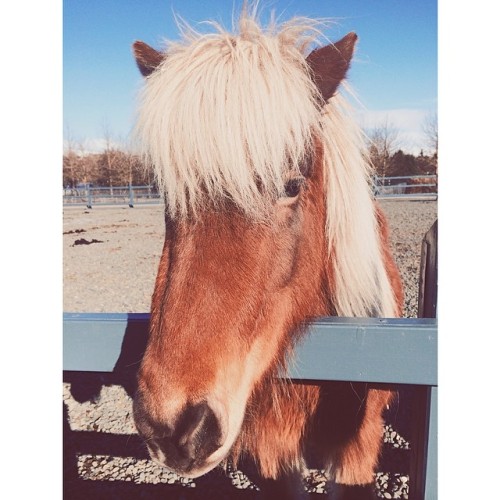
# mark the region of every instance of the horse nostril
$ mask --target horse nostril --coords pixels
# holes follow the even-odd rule
[[[222,435],[219,422],[213,411],[206,402],[202,402],[195,405],[188,406],[182,413],[177,421],[173,434],[171,438],[171,443],[176,447],[180,457],[186,460],[195,461],[201,461],[208,457],[221,446],[221,441]]]
[[[220,423],[211,407],[205,401],[184,408],[178,417],[173,428],[152,421],[147,417],[140,420],[141,425],[137,427],[147,440],[152,457],[160,460],[168,467],[179,473],[188,473],[200,465],[213,453],[222,446],[223,437]],[[141,414],[137,410],[136,415]]]

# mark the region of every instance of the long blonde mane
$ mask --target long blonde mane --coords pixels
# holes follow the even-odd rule
[[[343,97],[338,93],[322,108],[317,89],[311,78],[306,56],[321,36],[318,20],[295,18],[280,25],[273,23],[267,28],[260,27],[255,15],[243,11],[236,34],[227,33],[215,22],[216,33],[202,34],[185,28],[182,41],[167,45],[165,60],[147,79],[142,94],[136,130],[145,156],[154,167],[158,183],[165,195],[168,210],[172,216],[182,217],[200,211],[208,199],[215,203],[230,199],[250,217],[260,218],[269,205],[269,199],[282,195],[287,177],[298,168],[312,146],[314,137],[319,137],[324,146],[325,192],[327,203],[327,233],[333,261],[335,281],[334,306],[339,316],[393,316],[396,310],[394,298],[382,258],[376,217],[369,183],[370,167],[366,159],[364,140],[360,130],[353,120]]]

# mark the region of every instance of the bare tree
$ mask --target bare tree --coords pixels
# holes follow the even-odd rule
[[[65,188],[69,186],[72,190],[76,187],[77,181],[77,174],[79,166],[79,157],[76,151],[76,143],[68,127],[66,127],[66,134],[63,158],[63,183]]]
[[[94,153],[90,153],[87,151],[83,142],[79,143],[79,149],[81,161],[80,166],[80,181],[85,184],[93,183],[97,173],[99,161],[98,162],[99,155]]]
[[[126,181],[124,184],[132,185],[136,183],[136,165],[137,161],[136,156],[133,152],[130,141],[121,140],[121,161],[123,165],[123,174],[125,175],[124,180]]]
[[[398,132],[386,119],[384,123],[370,129],[367,134],[369,141],[369,149],[370,159],[374,167],[377,174],[382,178],[388,175],[390,166],[391,165],[390,160],[391,157],[398,147],[399,141]]]
[[[425,134],[428,146],[431,150],[431,154],[433,154],[437,159],[438,151],[438,122],[437,113],[434,112],[427,115],[424,121],[422,128],[424,134]]]
[[[104,123],[103,128],[104,150],[102,154],[104,161],[104,165],[106,172],[106,176],[110,189],[110,194],[113,195],[113,187],[114,183],[119,175],[119,164],[118,166],[119,157],[117,148],[113,144],[111,134],[107,123]]]

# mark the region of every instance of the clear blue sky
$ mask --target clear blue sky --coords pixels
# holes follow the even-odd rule
[[[238,13],[239,0],[214,0],[207,2],[183,0],[63,0],[63,123],[65,139],[85,144],[90,148],[98,148],[105,129],[116,142],[125,141],[133,124],[136,93],[142,81],[132,56],[131,45],[137,38],[157,47],[164,39],[177,39],[177,30],[173,15],[173,11],[192,24],[213,18],[230,28],[234,4]],[[261,3],[264,13],[272,9],[286,18],[296,15],[334,18],[339,22],[325,33],[329,38],[335,40],[354,30],[359,36],[357,52],[349,74],[349,80],[366,109],[360,120],[365,128],[387,121],[398,130],[403,149],[415,151],[427,147],[421,129],[425,118],[437,110],[437,0],[408,1],[404,0],[269,0]]]

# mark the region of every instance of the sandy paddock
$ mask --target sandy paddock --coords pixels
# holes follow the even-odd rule
[[[90,210],[84,207],[65,207],[63,219],[64,312],[148,312],[164,236],[163,205],[153,205],[138,205],[132,209],[127,206],[96,206]],[[391,231],[391,242],[405,285],[405,317],[417,316],[418,278],[422,238],[437,217],[437,201],[398,201],[380,201],[389,220]],[[78,240],[85,240],[91,244],[78,244]]]

